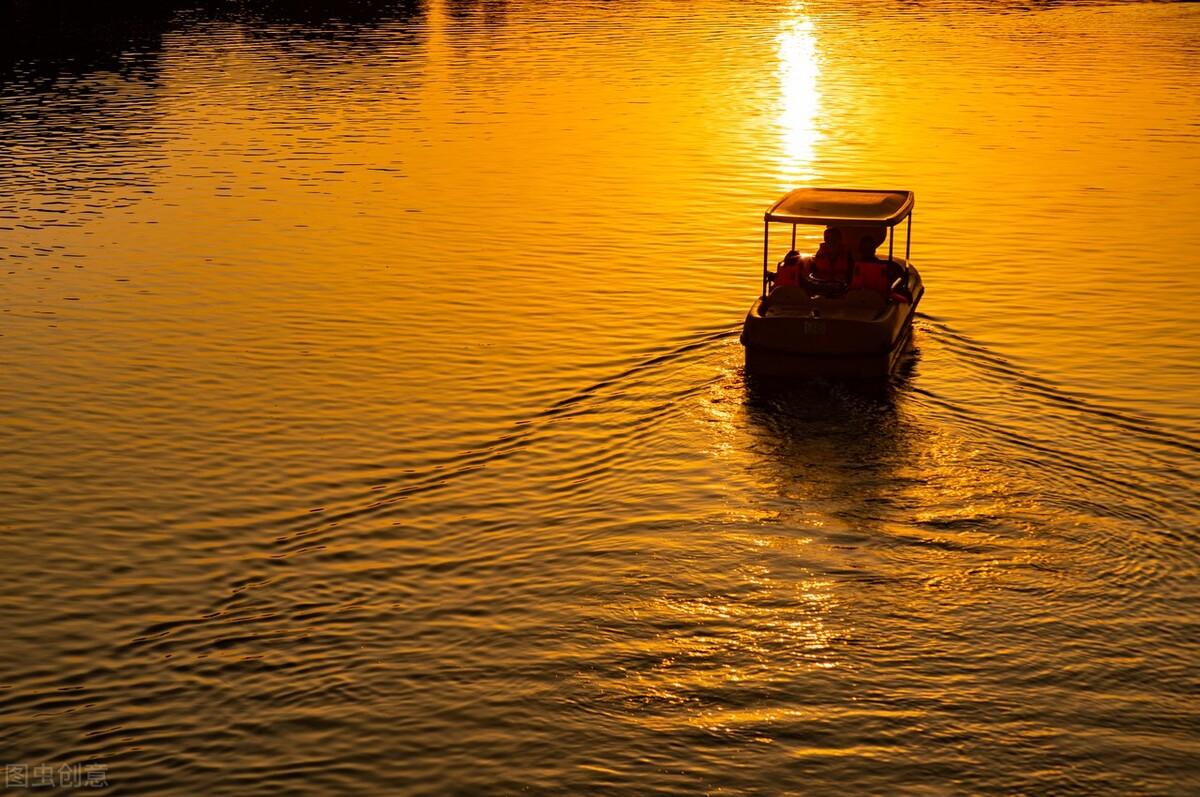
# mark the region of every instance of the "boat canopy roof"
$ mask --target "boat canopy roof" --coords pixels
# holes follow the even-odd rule
[[[792,224],[870,226],[892,227],[905,219],[912,211],[914,203],[914,192],[903,190],[876,190],[829,188],[798,188],[783,196],[765,214],[765,221]]]

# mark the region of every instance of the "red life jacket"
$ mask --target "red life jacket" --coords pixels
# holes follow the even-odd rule
[[[776,287],[791,286],[797,286],[801,284],[801,265],[799,260],[789,263],[784,263],[779,266],[774,282]]]
[[[876,291],[887,297],[891,288],[887,273],[887,263],[875,261],[856,262],[854,275],[849,285],[849,289],[864,289]]]
[[[849,265],[845,252],[832,257],[828,252],[818,251],[812,262],[812,273],[815,278],[825,281],[838,281],[845,280]]]

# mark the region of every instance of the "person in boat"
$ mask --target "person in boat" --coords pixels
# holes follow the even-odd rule
[[[891,291],[891,286],[897,277],[902,276],[903,268],[891,261],[881,261],[876,254],[876,250],[886,237],[886,232],[873,230],[865,233],[859,238],[858,255],[854,263],[853,275],[848,286],[849,290],[861,289],[873,291],[892,301],[911,301],[906,285],[901,285],[897,292]]]
[[[802,258],[796,250],[790,250],[779,266],[774,278],[774,284],[775,288],[787,286],[799,286],[802,281]]]
[[[830,226],[825,229],[823,242],[819,247],[813,258],[811,274],[814,278],[821,281],[844,281],[850,269],[850,256],[844,244],[844,237],[840,229]]]

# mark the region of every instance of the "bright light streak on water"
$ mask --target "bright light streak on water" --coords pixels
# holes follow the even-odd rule
[[[783,23],[778,39],[779,66],[778,70],[782,109],[779,120],[783,142],[778,188],[781,193],[793,187],[812,183],[816,177],[811,167],[814,157],[814,148],[821,135],[816,122],[822,110],[819,86],[820,68],[813,23],[806,15],[802,6],[797,6],[792,16]]]

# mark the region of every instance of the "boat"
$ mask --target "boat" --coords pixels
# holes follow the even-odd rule
[[[888,378],[911,343],[913,316],[925,290],[919,273],[910,261],[912,216],[915,199],[912,191],[839,188],[798,188],[786,194],[765,211],[764,222],[762,290],[746,317],[740,341],[745,348],[745,371],[749,374],[780,377],[813,376],[852,379]],[[769,267],[772,225],[791,225],[791,250],[772,272]],[[826,243],[813,255],[801,255],[796,250],[797,228],[806,225],[824,226]],[[896,227],[907,221],[903,258],[895,253]],[[872,254],[887,239],[887,259]]]

